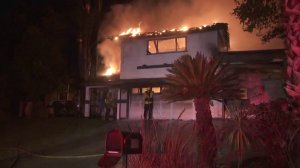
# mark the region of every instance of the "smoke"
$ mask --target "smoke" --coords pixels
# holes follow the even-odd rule
[[[205,24],[209,25],[215,22],[225,22],[229,24],[230,42],[231,50],[255,50],[277,48],[283,48],[283,42],[280,40],[275,40],[263,45],[259,38],[252,34],[243,31],[238,19],[231,15],[232,11],[235,6],[234,0],[156,0],[135,0],[127,5],[120,5],[120,4],[112,6],[110,12],[106,14],[105,18],[100,28],[99,38],[115,35],[117,35],[131,27],[138,27],[140,25],[142,32],[149,32],[167,29],[178,28],[184,25],[191,27],[204,25]],[[100,49],[114,48],[110,46],[110,43],[100,43]],[[120,55],[103,55],[107,61],[107,57],[115,57],[111,60],[120,60]]]
[[[121,56],[120,44],[119,42],[113,41],[109,39],[105,39],[101,44],[97,46],[98,53],[103,56],[103,60],[105,64],[105,69],[112,68],[113,70],[111,71],[115,72],[119,72],[120,70],[120,54]],[[104,72],[98,72],[97,74],[100,76],[102,76]]]

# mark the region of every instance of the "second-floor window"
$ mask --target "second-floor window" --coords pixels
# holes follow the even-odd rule
[[[177,38],[159,39],[149,40],[148,43],[148,50],[147,54],[155,54],[173,52],[182,52],[187,50],[186,45],[186,37],[175,37]]]

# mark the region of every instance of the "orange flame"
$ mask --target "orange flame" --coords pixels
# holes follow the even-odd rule
[[[184,32],[189,30],[189,27],[187,26],[181,26],[179,29],[179,31],[184,31]]]
[[[115,36],[112,38],[115,42],[116,41],[120,38],[118,37],[121,36],[129,35],[129,36],[133,37],[140,36],[142,33],[142,31],[140,27],[134,27],[130,28],[126,31],[123,32],[119,34],[119,36]],[[189,28],[191,27],[185,26],[187,25],[182,25],[181,27],[177,29],[175,28],[169,30],[155,31],[151,33],[152,32],[147,33],[148,36],[150,36],[154,34],[158,34],[161,35],[168,32],[168,31],[171,32],[177,32],[182,31],[180,32],[185,32],[191,29]],[[205,24],[196,28],[201,29],[208,27],[209,26]],[[213,21],[215,22],[211,25],[214,25],[218,23],[217,21]]]
[[[110,76],[116,73],[117,72],[116,68],[115,68],[112,66],[110,66],[110,67],[106,69],[106,70],[103,74],[103,76]]]
[[[128,30],[121,33],[120,32],[120,36],[128,35],[132,35],[130,36],[134,37],[141,34],[141,30],[140,27],[136,27],[138,28],[129,28]]]

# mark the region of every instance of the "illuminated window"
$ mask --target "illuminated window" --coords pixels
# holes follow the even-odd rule
[[[148,88],[142,88],[142,93],[145,93],[146,92]]]
[[[176,51],[176,40],[174,39],[168,39],[164,40],[158,40],[158,51],[161,52],[169,52]]]
[[[180,37],[176,38],[163,39],[149,40],[148,43],[148,54],[169,53],[167,52],[179,52],[186,51],[186,37]]]
[[[132,94],[140,94],[140,88],[132,88]]]
[[[152,90],[154,93],[160,93],[161,92],[161,88],[159,87],[153,87]]]
[[[155,93],[161,93],[161,88],[159,87],[152,87],[152,91]],[[146,92],[148,88],[146,87],[147,88],[142,88],[142,93],[145,93]]]
[[[186,49],[186,38],[185,38],[181,37],[183,38],[178,38],[176,39],[177,41],[176,45],[177,43],[177,51],[185,51]]]
[[[132,89],[131,93],[134,94],[142,94],[146,92],[149,87],[144,87],[146,88],[132,88]],[[152,87],[152,91],[155,93],[161,93],[161,87]]]

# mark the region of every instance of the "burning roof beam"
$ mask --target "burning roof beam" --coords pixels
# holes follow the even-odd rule
[[[167,35],[171,35],[179,33],[193,32],[200,31],[208,31],[213,29],[224,28],[228,31],[227,24],[228,23],[215,23],[211,25],[203,25],[199,27],[193,27],[189,28],[188,26],[182,26],[178,29],[172,28],[174,29],[168,30],[156,31],[152,32],[148,32],[142,33],[142,31],[139,27],[137,28],[129,28],[128,30],[121,33],[117,36],[108,37],[108,39],[116,40],[120,38],[124,38],[141,37],[147,37],[158,36]]]

